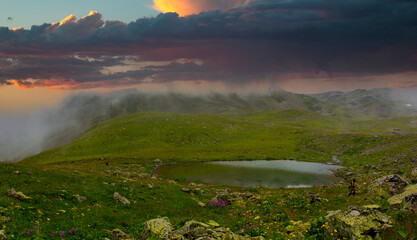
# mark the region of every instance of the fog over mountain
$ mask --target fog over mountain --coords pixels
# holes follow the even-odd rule
[[[350,92],[330,92],[311,95],[291,93],[280,89],[265,94],[233,93],[209,93],[201,95],[197,95],[174,92],[170,93],[145,93],[134,89],[102,94],[79,94],[71,96],[64,100],[59,107],[40,111],[0,116],[0,161],[16,161],[40,152],[69,142],[87,130],[106,120],[116,117],[133,113],[150,111],[197,114],[230,114],[235,115],[250,112],[275,111],[289,109],[302,109],[321,113],[327,115],[352,118],[369,117],[384,117],[415,116],[417,112],[417,91],[412,89],[397,89],[386,88],[382,89],[365,90],[361,89]]]

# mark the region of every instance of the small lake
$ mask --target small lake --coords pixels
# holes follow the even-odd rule
[[[256,161],[220,161],[204,163],[193,163],[170,165],[163,165],[159,167],[158,174],[171,179],[182,178],[193,181],[199,181],[207,183],[247,187],[256,187],[260,186],[272,188],[279,188],[284,187],[288,188],[305,187],[309,187],[317,185],[328,185],[340,181],[340,179],[334,176],[332,171],[342,167],[341,166],[318,163],[294,161],[290,160],[258,160]]]

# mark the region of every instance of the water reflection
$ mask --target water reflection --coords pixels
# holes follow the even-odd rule
[[[170,178],[184,178],[188,180],[199,181],[209,183],[249,187],[256,187],[261,186],[273,188],[288,187],[308,187],[316,185],[328,185],[336,182],[340,180],[334,176],[331,170],[339,169],[340,166],[331,165],[316,163],[282,160],[276,160],[270,161],[261,160],[257,161],[214,162],[206,163],[198,163],[171,165],[162,165],[158,171],[160,175]]]

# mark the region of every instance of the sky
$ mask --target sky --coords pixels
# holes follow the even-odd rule
[[[85,91],[106,91],[125,88],[169,88],[178,83],[177,89],[191,91],[207,87],[214,91],[219,88],[264,90],[274,85],[293,92],[310,93],[339,90],[346,91],[361,88],[371,89],[380,87],[417,88],[417,0],[188,0],[86,0],[61,1],[39,0],[0,0],[0,114],[8,111],[40,108],[54,105],[70,94]]]

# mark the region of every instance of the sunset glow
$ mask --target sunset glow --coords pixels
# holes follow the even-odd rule
[[[66,17],[66,18],[61,21],[59,25],[62,25],[69,22],[73,22],[78,18],[74,15],[72,14]]]
[[[220,9],[226,9],[244,6],[250,0],[226,0],[222,1],[202,0],[154,0],[154,8],[159,11],[164,12],[177,12],[180,16],[184,16],[193,14],[197,14],[201,12],[206,11]]]
[[[204,9],[204,6],[196,6],[192,3],[196,1],[190,0],[181,1],[161,0],[154,0],[155,4],[154,3],[154,8],[159,11],[164,12],[175,12],[182,16],[198,13],[208,9]]]
[[[0,87],[7,86],[21,89],[22,93],[38,88],[44,88],[51,91],[64,90],[77,92],[83,89],[124,88],[146,84],[165,85],[174,85],[181,81],[202,86],[215,86],[210,82],[222,82],[231,89],[242,88],[259,89],[263,86],[278,86],[295,92],[314,93],[324,91],[382,88],[386,87],[401,88],[416,88],[416,37],[413,30],[415,12],[401,13],[400,9],[417,4],[406,1],[394,1],[388,4],[378,1],[367,3],[348,0],[342,4],[329,0],[324,0],[312,5],[302,1],[230,0],[149,0],[147,6],[153,15],[139,16],[133,21],[121,21],[117,18],[107,18],[99,4],[85,6],[83,12],[71,7],[60,17],[24,28],[13,25],[16,17],[5,18],[10,27],[0,28],[4,37],[0,39]],[[410,26],[409,31],[403,31],[403,24]],[[381,23],[390,27],[381,29]],[[378,16],[385,16],[383,23]]]

